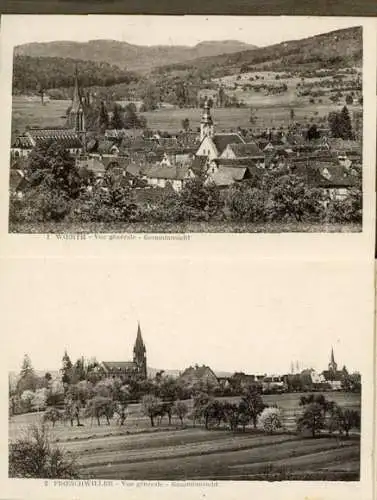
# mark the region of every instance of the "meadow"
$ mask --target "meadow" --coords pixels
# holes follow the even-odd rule
[[[317,103],[310,103],[308,98],[302,98],[298,99],[290,92],[280,95],[265,96],[259,93],[246,91],[237,95],[253,108],[254,122],[250,124],[250,107],[236,108],[214,108],[213,116],[217,132],[235,130],[239,127],[244,128],[257,128],[286,126],[290,120],[290,110],[294,109],[296,121],[324,120],[330,111],[339,110],[340,105],[329,102]],[[70,105],[70,100],[51,100],[42,105],[40,99],[14,95],[12,103],[12,132],[21,132],[27,127],[45,127],[49,128],[66,126],[66,112]],[[195,130],[200,126],[201,110],[197,108],[161,108],[156,110],[140,113],[146,118],[148,129],[175,132],[182,129],[182,120],[189,119],[191,130]],[[350,106],[350,109],[359,109],[359,106]]]
[[[266,435],[259,429],[249,429],[244,433],[232,433],[224,429],[205,430],[202,426],[194,427],[188,419],[183,426],[174,417],[170,427],[166,419],[157,427],[151,429],[149,419],[143,415],[139,404],[130,405],[125,427],[118,426],[115,421],[108,425],[98,426],[89,419],[84,419],[82,428],[59,423],[50,428],[51,439],[77,458],[82,476],[102,479],[167,480],[203,479],[212,480],[221,479],[244,480],[267,479],[271,480],[286,479],[357,480],[359,476],[360,458],[359,435],[353,435],[348,439],[325,436],[315,439],[294,435],[293,430],[295,418],[300,411],[298,404],[300,394],[284,394],[264,396],[265,402],[271,404],[276,403],[282,409],[284,430],[274,435]],[[9,440],[13,441],[22,435],[30,423],[36,423],[41,419],[42,413],[13,416],[9,423]],[[360,395],[348,393],[328,393],[327,397],[348,408],[360,409]]]

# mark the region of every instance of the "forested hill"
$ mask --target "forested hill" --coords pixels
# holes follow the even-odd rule
[[[73,58],[43,57],[15,56],[13,64],[13,93],[25,93],[38,91],[42,88],[44,89],[72,87],[74,82],[74,77],[76,66],[79,73],[80,83],[83,87],[94,86],[108,86],[120,83],[129,83],[138,79],[136,74],[123,70],[116,66],[103,62],[96,62],[72,59]]]
[[[110,64],[116,65],[122,68],[126,68],[131,71],[144,72],[163,65],[188,61],[198,58],[254,49],[255,46],[234,40],[214,41],[207,41],[199,43],[193,47],[185,46],[147,46],[135,45],[124,42],[112,40],[93,40],[86,42],[60,41],[41,43],[33,43],[21,45],[15,48],[15,55],[25,55],[35,57],[52,57],[71,58],[73,55],[79,59],[98,62],[105,61]]]
[[[310,37],[305,39],[288,41],[254,50],[197,59],[183,65],[170,65],[159,69],[158,72],[181,69],[199,69],[207,72],[212,76],[218,76],[256,69],[262,69],[278,71],[292,71],[306,69],[318,69],[356,65],[361,67],[362,61],[362,27],[353,27]]]

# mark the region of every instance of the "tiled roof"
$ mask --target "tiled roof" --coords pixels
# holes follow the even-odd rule
[[[308,182],[310,184],[317,187],[330,188],[351,187],[355,185],[355,179],[347,170],[343,165],[336,165],[326,162],[315,162],[317,163],[307,166],[303,164],[295,165],[292,171],[298,175],[300,175],[305,178]]]
[[[104,173],[106,169],[105,170],[105,166],[102,161],[97,158],[88,158],[90,159],[83,160],[79,160],[77,163],[78,168],[84,168],[95,173]]]
[[[58,142],[68,149],[78,149],[82,148],[82,143],[78,135],[74,131],[67,129],[31,129],[27,131],[26,135],[30,138],[32,143],[38,144],[42,144],[48,141]]]
[[[187,368],[181,375],[180,378],[193,378],[200,379],[207,375],[210,375],[216,378],[216,376],[212,369],[210,367],[203,365],[204,366],[191,367]]]
[[[176,180],[181,180],[185,179],[188,173],[189,169],[188,167],[167,167],[163,166],[147,165],[149,166],[144,166],[141,170],[140,174],[149,178],[163,179]]]
[[[240,144],[244,143],[244,141],[239,134],[233,133],[225,133],[221,134],[215,134],[212,138],[214,144],[215,144],[217,151],[221,154],[227,146],[229,144]]]
[[[211,176],[211,180],[218,186],[228,186],[232,184],[237,181],[241,181],[244,178],[247,167],[236,167],[221,167]]]
[[[259,148],[255,142],[252,142],[248,143],[243,143],[229,144],[228,147],[231,148],[235,155],[240,158],[251,157],[263,157],[263,153]]]
[[[104,140],[100,142],[97,147],[97,151],[101,154],[110,154],[113,147],[115,145],[113,141],[109,140]]]
[[[102,363],[106,370],[111,371],[117,371],[117,370],[121,371],[125,371],[134,370],[136,367],[136,363],[135,363],[131,361],[122,361],[118,362],[114,361],[105,361],[107,362],[102,362]]]
[[[32,149],[33,147],[33,145],[30,138],[26,136],[18,136],[15,140],[12,145],[12,148],[28,149]]]

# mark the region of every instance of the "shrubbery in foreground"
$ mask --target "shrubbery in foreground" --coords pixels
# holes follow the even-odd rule
[[[79,474],[74,459],[70,458],[66,453],[56,446],[52,446],[50,440],[48,433],[44,425],[39,426],[34,426],[29,429],[26,436],[9,445],[9,477],[18,478],[58,478],[71,479],[78,478]]]

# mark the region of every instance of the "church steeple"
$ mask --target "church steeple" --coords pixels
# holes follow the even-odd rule
[[[207,98],[206,97],[204,104],[203,112],[201,120],[200,133],[200,141],[202,141],[206,136],[211,137],[213,136],[214,131],[214,127],[212,117],[211,115],[209,102]]]
[[[74,88],[71,108],[69,114],[69,124],[70,128],[74,129],[78,134],[85,135],[85,120],[83,103],[79,84],[77,64],[75,68]]]
[[[332,346],[331,353],[330,362],[328,366],[330,372],[331,371],[336,372],[337,370],[337,363],[335,361],[334,352]]]
[[[142,338],[140,323],[138,321],[138,326],[136,339],[133,351],[134,355],[133,357],[134,361],[138,368],[139,373],[144,377],[142,378],[147,378],[147,369],[146,348],[144,342]]]

